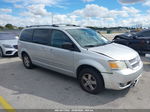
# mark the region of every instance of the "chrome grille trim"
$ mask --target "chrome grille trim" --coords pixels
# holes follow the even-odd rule
[[[138,56],[130,60],[129,61],[130,67],[133,69],[137,68],[140,64],[140,62],[141,60],[139,56]]]

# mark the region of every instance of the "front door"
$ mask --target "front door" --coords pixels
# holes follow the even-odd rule
[[[72,42],[68,36],[63,32],[58,30],[53,30],[51,36],[51,48],[52,62],[56,69],[60,71],[66,73],[64,74],[72,75],[74,71],[74,51],[69,50],[65,49],[62,48],[62,44],[65,42]]]

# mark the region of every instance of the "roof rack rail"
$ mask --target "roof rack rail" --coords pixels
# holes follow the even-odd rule
[[[80,27],[80,26],[72,24],[53,24],[51,25],[36,25],[26,26],[26,28],[35,27],[56,27],[65,26],[69,26]]]
[[[59,27],[56,25],[33,25],[29,26],[26,26],[26,28],[35,27]]]
[[[55,26],[59,26],[57,27],[62,26],[70,26],[81,27],[79,25],[71,24],[52,24]]]

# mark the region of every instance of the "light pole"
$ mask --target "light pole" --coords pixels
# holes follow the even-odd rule
[[[54,16],[52,12],[51,14],[51,23],[53,26],[53,20],[54,22],[53,18]]]
[[[110,19],[112,18],[110,17],[102,17],[101,16],[102,20],[103,23],[107,22],[109,22],[105,20]],[[105,27],[109,27],[109,23],[107,24],[106,25]],[[103,27],[104,27],[104,26],[103,25]]]

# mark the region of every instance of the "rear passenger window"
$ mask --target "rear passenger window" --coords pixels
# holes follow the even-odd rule
[[[21,34],[20,39],[22,41],[32,42],[33,29],[28,29],[24,30]]]
[[[48,29],[37,29],[34,31],[33,40],[34,42],[39,44],[48,45],[50,44],[50,35],[49,37],[50,30]]]
[[[51,46],[55,47],[62,48],[62,44],[66,42],[72,42],[69,38],[64,32],[57,30],[53,30],[51,37]]]

